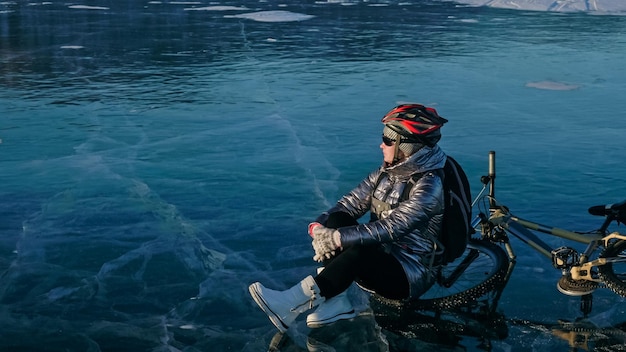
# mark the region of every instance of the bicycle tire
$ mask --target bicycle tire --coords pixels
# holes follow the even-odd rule
[[[470,239],[467,247],[462,256],[442,268],[444,277],[452,273],[467,256],[478,253],[478,257],[471,262],[451,287],[445,287],[437,283],[418,299],[407,302],[408,307],[415,309],[448,309],[468,304],[499,287],[505,279],[509,263],[508,256],[502,248],[495,244],[486,240],[476,239]]]
[[[607,287],[617,294],[623,297],[626,297],[626,263],[614,263],[610,262],[606,264],[598,267],[598,272],[601,279]],[[601,254],[599,258],[626,257],[626,241],[620,240],[608,245]],[[613,264],[622,264],[618,266]]]

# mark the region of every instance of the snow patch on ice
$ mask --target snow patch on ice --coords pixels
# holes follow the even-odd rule
[[[186,8],[183,10],[190,11],[245,11],[250,10],[250,9],[246,7],[228,6],[208,6],[204,7],[190,8]]]
[[[97,10],[109,10],[109,8],[107,7],[97,6],[79,5],[70,5],[67,7],[74,9],[78,9]]]
[[[603,13],[626,14],[626,1],[622,0],[442,0],[445,1],[452,1],[463,4],[475,6],[486,6],[490,7],[523,10],[541,11],[562,12],[584,12]]]
[[[561,91],[574,90],[580,88],[579,85],[564,83],[563,82],[549,81],[545,81],[527,82],[526,87],[541,89],[548,90],[557,90]]]
[[[237,18],[250,19],[255,21],[264,22],[285,22],[302,21],[310,19],[316,16],[299,13],[296,13],[288,11],[277,10],[275,11],[262,11],[249,13],[245,13],[236,15],[230,15],[224,16],[230,18]]]

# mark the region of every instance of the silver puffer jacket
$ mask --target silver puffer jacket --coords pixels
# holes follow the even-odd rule
[[[432,286],[435,275],[428,275],[429,261],[434,249],[434,240],[441,231],[443,214],[443,185],[438,173],[429,171],[443,168],[446,160],[446,154],[437,145],[433,148],[425,147],[404,161],[390,167],[382,167],[372,172],[355,188],[339,200],[335,206],[328,210],[325,214],[341,211],[346,212],[358,219],[370,211],[380,216],[372,222],[340,228],[341,242],[344,247],[359,244],[380,244],[400,262],[404,269],[410,284],[409,298],[417,298]],[[398,203],[404,188],[415,173],[423,173],[411,190],[408,200]],[[392,208],[382,212],[376,209],[382,202],[392,206]],[[376,183],[383,172],[387,173],[388,177],[383,176],[377,187]]]

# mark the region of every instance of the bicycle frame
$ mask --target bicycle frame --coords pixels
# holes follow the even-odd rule
[[[519,239],[551,260],[553,248],[547,244],[529,230],[537,231],[585,244],[592,245],[604,237],[596,234],[582,234],[554,227],[544,225],[504,213],[500,209],[495,209],[490,218],[490,222],[505,229],[508,233]]]
[[[472,205],[473,209],[479,201],[488,200],[478,206],[482,210],[471,225],[481,235],[471,237],[463,254],[453,261],[437,268],[436,284],[415,300],[393,303],[409,311],[416,309],[447,309],[464,306],[470,309],[474,308],[483,309],[479,298],[486,297],[494,303],[490,306],[495,308],[502,292],[512,274],[517,259],[510,240],[516,238],[542,255],[552,260],[553,267],[562,271],[562,276],[557,283],[558,290],[563,294],[581,297],[581,309],[586,315],[591,309],[591,293],[598,288],[600,283],[622,297],[626,297],[626,266],[619,263],[626,263],[626,236],[615,232],[609,234],[608,228],[613,222],[626,223],[626,200],[622,202],[589,208],[590,214],[606,216],[604,222],[600,229],[587,233],[581,233],[545,225],[513,215],[506,206],[497,203],[495,196],[495,152],[489,152],[489,175],[480,177],[484,188],[474,199]],[[587,248],[582,252],[569,247],[560,247],[555,249],[539,238],[539,232],[574,242],[586,244]],[[485,194],[488,188],[489,194]]]
[[[513,236],[529,246],[552,261],[555,268],[569,270],[574,280],[585,280],[598,282],[602,281],[592,275],[592,268],[597,266],[604,265],[609,262],[621,262],[626,261],[624,258],[600,258],[590,261],[589,259],[599,246],[608,246],[609,241],[614,239],[626,240],[626,236],[616,232],[606,235],[606,231],[613,219],[607,218],[601,228],[595,232],[583,234],[555,227],[548,226],[520,218],[509,213],[505,206],[498,205],[495,199],[495,151],[489,151],[489,174],[481,179],[484,185],[489,187],[489,205],[490,215],[488,221],[482,217],[477,224],[487,224],[490,228],[483,232],[483,236],[491,236],[490,240],[497,242],[503,242],[510,259],[515,262],[516,257],[508,239],[501,231]],[[544,242],[532,230],[580,243],[587,244],[585,251],[580,253],[576,252],[575,259],[558,257],[555,252],[563,248],[555,249]]]

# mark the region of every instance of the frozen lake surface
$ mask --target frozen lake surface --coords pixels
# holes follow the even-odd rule
[[[380,117],[398,102],[414,101],[434,106],[448,120],[441,146],[463,164],[477,194],[490,149],[498,152],[498,196],[518,214],[550,225],[589,231],[601,225],[585,212],[589,206],[626,200],[625,121],[622,99],[626,94],[626,17],[619,15],[594,16],[584,12],[542,12],[468,6],[445,1],[292,2],[166,1],[48,2],[0,2],[0,215],[0,351],[264,351],[270,347],[276,330],[250,299],[246,287],[257,279],[274,288],[287,288],[315,270],[306,225],[380,164]],[[433,325],[427,316],[419,318],[408,334],[394,335],[373,320],[366,297],[355,288],[351,292],[363,312],[356,320],[309,332],[301,323],[278,348],[284,351],[307,350],[306,342],[326,351],[390,351],[411,350],[569,351],[582,335],[588,349],[624,344],[625,300],[604,289],[596,291],[583,335],[571,334],[561,323],[581,319],[580,299],[559,294],[555,286],[560,274],[551,263],[517,242],[518,264],[498,303],[498,318],[484,326],[471,320],[455,320],[464,331]],[[559,240],[546,240],[556,246],[565,245]]]

